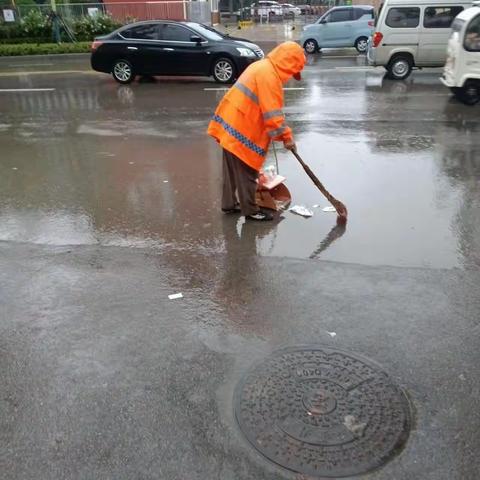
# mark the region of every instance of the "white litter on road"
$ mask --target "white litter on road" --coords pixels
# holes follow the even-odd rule
[[[289,208],[289,211],[296,214],[307,218],[313,216],[313,211],[310,210],[306,207],[302,205],[296,205]]]
[[[164,180],[163,183],[168,183],[168,180]]]
[[[322,211],[327,212],[336,212],[336,209],[332,206],[327,206],[322,209]]]
[[[355,416],[351,415],[348,415],[344,417],[344,421],[343,425],[356,437],[362,437],[364,433],[364,431],[367,425],[367,423],[359,423]]]
[[[332,338],[336,337],[337,333],[336,335],[336,332],[331,332],[327,331],[327,334],[331,336]]]
[[[183,294],[181,293],[178,293],[174,294],[168,295],[168,298],[171,300],[182,298],[183,298]]]
[[[321,206],[318,204],[316,204],[311,207],[313,208],[318,208]]]
[[[12,167],[12,170],[18,170],[18,168],[16,167]]]

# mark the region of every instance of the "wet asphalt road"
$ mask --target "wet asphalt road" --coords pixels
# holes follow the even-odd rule
[[[365,477],[371,479],[475,480],[479,471],[478,354],[480,299],[478,292],[480,253],[479,211],[480,109],[457,104],[437,79],[441,71],[416,72],[408,82],[384,81],[382,71],[365,67],[363,58],[335,51],[310,60],[302,82],[288,84],[285,110],[302,155],[329,189],[348,205],[350,217],[346,230],[336,227],[334,215],[317,208],[311,220],[287,212],[275,223],[255,226],[219,213],[220,151],[204,133],[213,109],[223,93],[216,84],[204,79],[168,79],[118,86],[108,76],[91,72],[84,56],[49,59],[3,59],[0,63],[0,286],[0,470],[4,479],[287,479],[295,476],[266,462],[245,443],[232,416],[232,390],[249,366],[280,346],[310,344],[334,346],[362,354],[379,363],[410,394],[417,421],[404,451],[384,468]],[[279,167],[297,205],[328,205],[288,152],[278,148]],[[185,298],[169,302],[167,295],[181,291]]]

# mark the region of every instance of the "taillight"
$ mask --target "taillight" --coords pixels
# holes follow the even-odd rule
[[[378,47],[381,42],[383,38],[383,34],[380,32],[375,32],[372,38],[372,43],[374,48]]]
[[[95,40],[91,45],[91,51],[95,51],[96,50],[101,46],[103,42]]]

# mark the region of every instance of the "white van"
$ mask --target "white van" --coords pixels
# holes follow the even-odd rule
[[[458,0],[385,0],[376,19],[375,32],[370,41],[368,52],[368,60],[371,65],[385,67],[389,78],[396,80],[402,80],[407,78],[414,67],[440,67],[445,64],[448,39],[450,35],[451,26],[455,17],[465,9],[472,7],[472,1]]]
[[[470,105],[474,105],[480,101],[480,6],[474,7],[463,12],[453,21],[451,36],[448,44],[447,59],[442,79],[442,83],[451,89],[455,96],[465,103]],[[479,6],[480,2],[475,2]]]

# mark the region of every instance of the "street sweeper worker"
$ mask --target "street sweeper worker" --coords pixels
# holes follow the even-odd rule
[[[295,150],[295,145],[292,132],[285,122],[285,117],[282,109],[284,104],[283,85],[293,77],[298,80],[302,79],[300,73],[304,67],[306,59],[302,48],[294,42],[285,42],[276,47],[266,58],[254,63],[248,67],[222,99],[208,128],[208,134],[215,138],[223,149],[223,179],[222,210],[226,213],[241,212],[247,219],[259,221],[272,220],[272,215],[265,211],[260,210],[255,198],[259,173],[265,160],[271,141],[282,141],[286,149]]]

